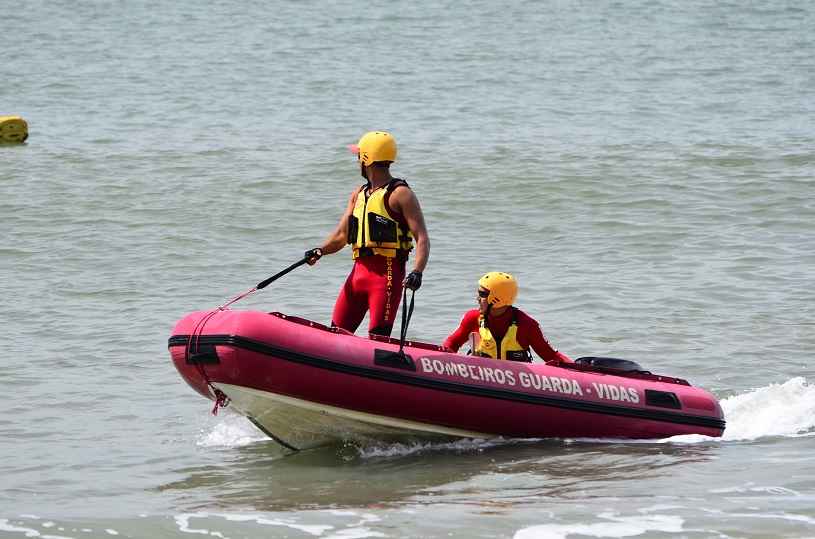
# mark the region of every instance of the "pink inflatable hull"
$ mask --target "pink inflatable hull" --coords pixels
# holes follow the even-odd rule
[[[408,342],[405,348],[406,360],[395,354],[399,344],[393,339],[372,340],[278,313],[228,310],[192,313],[178,322],[168,343],[173,362],[187,384],[206,397],[215,400],[217,390],[230,399],[232,407],[281,444],[294,450],[350,439],[388,439],[401,436],[555,438],[621,438],[654,439],[687,434],[722,436],[725,424],[720,406],[713,395],[680,379],[639,372],[626,373],[582,365],[549,366],[545,364],[499,361],[445,352],[431,344]]]

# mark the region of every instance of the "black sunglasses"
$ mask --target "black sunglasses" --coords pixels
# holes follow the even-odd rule
[[[482,298],[488,298],[490,294],[490,290],[480,289],[478,291],[478,296]]]

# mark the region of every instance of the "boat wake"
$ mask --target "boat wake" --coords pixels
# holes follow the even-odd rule
[[[363,459],[384,458],[401,457],[432,452],[459,453],[477,453],[493,447],[505,445],[514,440],[502,438],[488,439],[463,439],[447,442],[421,442],[401,443],[379,444],[355,447],[359,458]]]
[[[695,434],[674,436],[660,440],[643,440],[575,439],[568,442],[619,443],[639,444],[658,443],[671,443],[682,444],[736,442],[752,441],[768,437],[796,437],[815,436],[815,385],[809,384],[804,377],[795,377],[781,384],[773,384],[721,399],[719,403],[722,408],[727,425],[722,438],[717,438]]]
[[[815,436],[815,385],[810,384],[802,377],[795,377],[781,384],[773,384],[719,400],[728,424],[721,441],[747,441],[776,436],[788,437]],[[670,437],[664,440],[670,442],[695,442],[717,440],[706,436],[690,435]]]
[[[636,444],[653,443],[716,443],[731,441],[750,441],[768,437],[792,437],[815,436],[815,385],[807,383],[804,377],[796,377],[780,384],[773,384],[719,400],[727,422],[723,438],[716,438],[699,435],[676,436],[657,441],[651,440],[569,439],[566,443],[632,443]],[[359,458],[390,458],[430,452],[459,452],[468,453],[482,451],[493,447],[521,442],[517,440],[498,438],[489,440],[476,440],[466,439],[444,442],[383,443],[356,447]],[[270,440],[245,418],[237,414],[228,412],[214,420],[215,424],[204,427],[197,441],[197,446],[213,448],[234,448]]]

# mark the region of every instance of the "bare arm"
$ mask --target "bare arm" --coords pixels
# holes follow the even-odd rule
[[[342,249],[347,244],[348,240],[347,234],[348,228],[348,222],[351,215],[352,215],[358,192],[356,189],[349,198],[348,204],[345,211],[341,217],[337,226],[328,236],[320,247],[322,254],[332,254]]]
[[[396,210],[400,212],[404,217],[416,243],[416,250],[414,260],[414,271],[423,272],[426,266],[429,257],[430,243],[422,211],[418,201],[413,191],[406,187],[399,187],[393,191],[391,198],[391,202]]]

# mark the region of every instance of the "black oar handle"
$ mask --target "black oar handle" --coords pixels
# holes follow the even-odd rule
[[[410,306],[407,309],[407,287],[403,287],[402,317],[402,321],[400,335],[400,342],[399,355],[404,355],[403,351],[408,327],[414,308],[414,304],[415,290],[411,290]]]
[[[308,262],[307,257],[302,259],[276,274],[262,281],[256,285],[256,289],[259,290],[264,288],[274,281],[290,272],[300,266]]]

